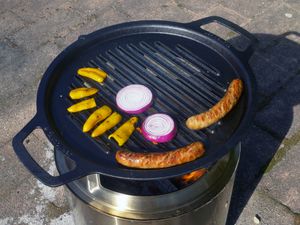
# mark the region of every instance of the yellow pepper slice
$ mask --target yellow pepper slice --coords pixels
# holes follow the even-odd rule
[[[105,133],[107,131],[115,126],[121,121],[122,117],[119,113],[115,112],[112,114],[104,121],[93,131],[91,135],[92,137],[96,137],[101,135]]]
[[[100,83],[102,83],[107,76],[107,73],[102,70],[98,68],[93,68],[88,67],[84,68],[81,68],[77,71],[78,75],[92,79]]]
[[[94,98],[90,98],[90,99],[85,100],[75,104],[69,107],[67,110],[72,113],[81,111],[92,108],[96,107],[96,103]]]
[[[109,107],[105,105],[95,111],[90,115],[86,121],[83,126],[83,132],[87,132],[91,130],[97,123],[103,120],[109,116],[112,112],[112,109]]]
[[[118,144],[120,146],[124,145],[124,144],[129,138],[135,129],[135,126],[133,126],[137,123],[138,119],[137,117],[132,117],[122,125],[113,133],[108,137],[109,139],[113,138]]]
[[[70,91],[69,94],[70,98],[73,99],[78,99],[86,97],[93,95],[98,92],[98,89],[94,88],[90,88],[82,87],[81,88],[77,88]]]

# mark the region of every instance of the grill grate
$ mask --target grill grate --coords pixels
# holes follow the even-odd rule
[[[178,44],[172,46],[158,41],[152,42],[142,41],[136,44],[119,45],[102,53],[98,54],[86,64],[81,66],[99,67],[108,73],[108,77],[103,86],[91,80],[76,76],[69,89],[83,86],[92,87],[97,87],[100,91],[95,97],[98,106],[107,105],[111,107],[115,111],[119,111],[115,103],[115,97],[118,91],[123,87],[130,84],[139,83],[147,86],[154,92],[154,104],[147,112],[138,115],[141,123],[148,115],[160,112],[164,112],[171,115],[176,121],[178,130],[176,138],[172,142],[155,145],[147,141],[136,131],[124,146],[134,151],[158,151],[174,149],[198,140],[205,142],[208,134],[213,134],[216,126],[220,125],[220,123],[212,126],[201,131],[191,132],[185,125],[185,120],[196,112],[205,111],[214,105],[224,95],[225,89],[214,77],[220,76],[220,71],[216,68],[210,65],[195,55],[189,50]],[[123,118],[120,124],[102,136],[95,138],[91,138],[89,133],[84,136],[96,142],[100,149],[108,154],[114,149],[118,149],[117,143],[108,140],[108,135],[112,133],[122,123],[127,120],[130,116],[121,112]],[[80,129],[81,129],[86,119],[95,109],[91,109],[74,115],[69,115],[70,120]],[[67,100],[69,105],[73,103],[68,98]]]
[[[46,71],[40,83],[37,95],[37,113],[32,120],[13,138],[13,144],[15,151],[25,166],[44,183],[53,186],[62,185],[89,174],[97,173],[118,178],[133,180],[147,180],[164,179],[182,175],[203,167],[208,167],[227,153],[241,140],[245,131],[253,120],[254,114],[256,87],[255,79],[248,62],[258,42],[253,35],[231,22],[219,17],[209,17],[186,24],[167,21],[139,21],[120,24],[102,29],[81,37],[55,58]],[[146,112],[139,115],[139,124],[149,115],[157,112],[166,113],[173,117],[178,127],[177,136],[171,142],[155,145],[146,140],[139,132],[134,132],[124,147],[133,151],[146,152],[164,151],[181,147],[195,141],[204,141],[206,152],[204,156],[191,162],[169,168],[148,170],[124,167],[115,160],[115,152],[119,148],[115,142],[108,140],[107,136],[117,128],[113,129],[102,136],[94,139],[82,132],[82,126],[87,118],[95,109],[73,114],[68,113],[67,108],[76,101],[71,101],[67,96],[72,88],[85,86],[98,88],[100,92],[95,96],[98,107],[108,104],[114,111],[118,111],[115,102],[115,97],[118,91],[125,86],[134,83],[144,84],[152,90],[154,95],[154,105]],[[73,170],[59,176],[53,177],[41,168],[31,157],[23,143],[26,138],[36,127],[41,127],[56,150],[62,152],[76,164]],[[219,122],[205,129],[198,131],[191,131],[185,127],[185,120],[194,114],[205,111],[218,102],[224,95],[225,89],[232,80],[238,78],[243,79],[244,89],[239,102],[230,113]],[[252,42],[244,51],[237,51],[227,42],[200,28],[211,22],[217,22],[248,38]],[[75,75],[79,67],[100,67],[109,74],[103,85]],[[123,113],[123,124],[130,116]]]

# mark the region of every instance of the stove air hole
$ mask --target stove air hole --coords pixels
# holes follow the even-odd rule
[[[101,188],[100,175],[98,174],[94,174],[87,176],[87,181],[88,189],[90,193],[94,193],[100,189]]]
[[[98,175],[91,178],[90,183],[90,191],[95,191],[102,187],[115,192],[131,195],[140,196],[150,196],[161,195],[171,193],[185,188],[191,185],[197,181],[197,180],[190,182],[185,182],[182,178],[182,176],[177,177],[169,179],[149,180],[143,181],[131,180],[115,178],[102,175]],[[100,177],[100,183],[98,178]]]

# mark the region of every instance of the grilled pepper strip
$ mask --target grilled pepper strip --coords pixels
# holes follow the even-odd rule
[[[98,92],[98,89],[94,88],[90,88],[82,87],[81,88],[77,88],[70,91],[69,94],[70,98],[73,99],[79,99],[87,97],[93,95]]]
[[[72,113],[82,111],[88,109],[90,109],[96,107],[96,103],[94,98],[90,98],[90,99],[85,100],[75,104],[69,107],[67,110]]]
[[[100,83],[102,83],[107,76],[107,73],[102,70],[98,68],[91,68],[87,67],[85,68],[81,68],[77,71],[78,75],[92,79]]]
[[[107,131],[115,126],[121,121],[122,117],[119,113],[115,112],[112,114],[104,121],[93,131],[91,135],[92,137],[96,137],[101,135],[105,133]]]
[[[83,132],[87,132],[91,130],[95,125],[106,118],[112,113],[112,109],[109,107],[105,105],[95,111],[90,115],[86,121],[83,126]]]
[[[135,129],[135,126],[133,126],[137,123],[138,119],[137,117],[131,117],[129,120],[122,125],[113,133],[108,137],[109,139],[113,138],[118,144],[120,146],[124,145],[124,144],[129,138]]]

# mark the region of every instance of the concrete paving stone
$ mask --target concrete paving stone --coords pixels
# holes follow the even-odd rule
[[[205,30],[209,31],[226,40],[238,49],[243,49],[243,45],[248,45],[249,41],[242,36],[235,32],[233,30],[226,27],[217,23],[210,23],[210,24],[202,26]],[[210,10],[205,12],[205,17],[210,16],[219,16],[224,18],[238,25],[242,26],[247,23],[249,19],[240,15],[234,11],[224,7],[221,5],[216,5],[218,6],[214,7]]]
[[[289,7],[284,4],[274,4],[264,13],[257,16],[244,26],[245,29],[253,33],[260,34],[268,34],[270,35],[268,39],[261,39],[261,36],[257,36],[261,42],[259,47],[263,49],[269,46],[276,44],[276,40],[281,38],[287,31],[296,31],[300,30],[299,27],[299,12]],[[293,18],[289,18],[284,15],[287,13],[293,14]]]
[[[20,162],[13,150],[13,149],[10,142],[0,148],[0,167],[1,171],[0,180],[1,187],[0,192],[0,198],[2,199],[8,195],[15,189],[25,180],[26,180],[31,176],[30,174]],[[0,205],[2,201],[1,199],[0,203]],[[3,210],[0,210],[0,214],[1,212]]]
[[[284,3],[288,6],[296,10],[300,11],[300,5],[298,0],[283,0]]]
[[[32,86],[37,86],[39,81],[43,74],[46,70],[49,65],[59,52],[61,50],[54,44],[48,44],[33,50],[31,52],[23,50],[18,47],[14,48],[4,46],[6,49],[0,53],[8,56],[5,60],[0,69],[1,77],[2,75],[3,80],[0,84],[0,93],[3,98],[1,101],[4,105],[8,105],[10,98],[19,92],[23,92],[22,94],[36,91],[35,90],[31,90]]]
[[[261,103],[264,99],[262,97],[270,96],[275,93],[279,88],[293,76],[294,76],[294,73],[290,72],[275,64],[271,61],[270,60],[265,58],[261,53],[257,52],[251,57],[250,64],[256,78],[258,87],[258,91],[260,95],[260,97],[257,102]]]
[[[18,63],[22,64],[24,60],[24,51],[16,46],[9,42],[9,40],[4,39],[0,39],[0,70],[4,67],[11,67],[13,63],[17,61]],[[6,74],[2,74],[1,76],[6,80],[9,79],[13,79],[12,77]],[[12,80],[8,81],[11,82]]]
[[[15,104],[17,103],[11,100],[16,96],[21,94],[23,95],[26,90],[22,90],[26,87],[27,83],[22,83],[23,80],[19,78],[17,71],[13,72],[9,65],[8,66],[0,70],[3,80],[0,85],[1,89],[0,92],[1,96],[0,103],[4,106],[3,111],[1,110],[0,114],[3,114],[15,106],[11,104]],[[18,82],[15,81],[18,80]]]
[[[109,10],[110,7],[117,1],[107,0],[86,0],[88,1],[75,0],[71,5],[71,7],[79,11],[83,14],[85,15],[89,15],[101,12],[105,12],[105,10]],[[114,18],[109,18],[109,20],[113,19]],[[106,20],[108,20],[107,18]]]
[[[48,171],[51,165],[51,172],[55,172],[55,169],[52,164],[54,158],[53,153],[53,147],[49,144],[48,140],[41,136],[41,131],[35,131],[26,138],[24,144],[27,150],[38,163],[44,168]],[[4,183],[10,182],[17,183],[22,181],[23,177],[27,177],[28,173],[23,165],[17,157],[12,146],[11,141],[5,145],[1,147],[3,150],[1,156],[1,166],[4,172],[5,170],[8,174],[4,176],[6,180],[1,179],[1,182],[6,182]],[[13,164],[17,166],[12,171],[3,169],[9,165]],[[20,174],[17,172],[20,171]],[[38,136],[35,134],[39,134]]]
[[[55,165],[53,164],[54,160],[54,152],[53,147],[48,140],[41,129],[35,129],[25,140],[25,146],[28,151],[30,154],[38,164],[42,166],[46,171],[53,173],[55,172]]]
[[[300,167],[299,163],[300,157],[300,143],[292,147],[281,160],[280,162],[273,167],[271,171],[264,175],[259,185],[262,190],[270,196],[280,202],[291,210],[295,213],[300,213],[300,179],[299,181],[300,173]]]
[[[16,102],[21,100],[19,99],[24,99],[24,96],[20,95],[22,96],[15,96],[14,98],[10,99],[13,106],[8,110],[4,113],[1,112],[0,121],[2,128],[0,131],[0,146],[4,145],[9,142],[33,117],[35,115],[36,109],[35,102],[34,98],[29,96],[28,98],[33,100],[25,102]]]
[[[219,16],[232,22],[238,25],[242,26],[247,23],[249,22],[249,18],[243,16],[232,10],[221,5],[218,5],[212,8],[203,15],[208,16]]]
[[[255,123],[263,127],[269,131],[275,134],[281,138],[291,138],[299,131],[300,127],[300,88],[299,90],[300,82],[300,77],[298,75],[290,81],[286,85],[281,91],[277,93],[264,109],[257,113],[257,115],[255,119]]]
[[[204,16],[219,16],[224,18],[238,25],[242,26],[250,21],[248,18],[243,16],[232,10],[221,5],[216,5],[218,6],[214,7],[210,10],[205,13]]]
[[[52,220],[56,220],[62,216],[72,218],[68,213],[69,209],[66,200],[63,187],[55,188],[51,188],[46,186],[39,181],[31,174],[24,167],[15,154],[10,144],[6,144],[1,150],[1,160],[0,169],[2,169],[0,180],[2,188],[0,190],[1,201],[0,202],[0,221],[9,221],[9,224],[50,224]],[[33,132],[25,141],[27,149],[37,162],[50,173],[55,175],[55,167],[53,157],[53,148],[46,139],[42,138],[41,132]],[[12,168],[11,165],[15,165]]]
[[[48,190],[47,187],[39,183],[33,178],[31,177],[17,187],[16,190],[11,191],[9,194],[0,201],[0,222],[6,220],[10,222],[6,224],[23,225],[45,225],[54,224],[55,221],[62,219],[66,220],[71,223],[64,223],[67,224],[74,224],[69,208],[64,196],[62,188],[52,188]],[[57,206],[53,204],[58,198],[63,198],[58,201],[64,201],[63,205]],[[62,223],[55,223],[58,224],[64,224]]]
[[[278,224],[283,225],[297,225],[295,222],[295,216],[286,208],[277,202],[270,198],[265,195],[258,192],[254,192],[254,193],[249,200],[246,207],[244,208],[242,213],[238,219],[235,224],[238,225],[249,225],[258,224],[254,222],[254,217],[257,217],[260,225],[274,225]],[[227,224],[230,225],[232,224]]]
[[[247,1],[233,0],[228,1],[226,0],[221,0],[220,3],[222,5],[235,11],[244,16],[248,18],[253,18],[258,15],[261,14],[265,13],[272,5],[278,5],[278,3],[282,2],[279,0],[275,0],[259,1],[251,2]]]
[[[177,6],[181,8],[189,10],[201,15],[202,14],[204,14],[211,9],[217,5],[220,1],[221,0],[215,1],[208,1],[190,0],[174,0]]]
[[[196,14],[192,12],[177,6],[177,4],[171,1],[166,0],[160,1],[145,1],[141,5],[139,0],[123,0],[116,3],[113,7],[118,11],[122,13],[128,17],[128,21],[133,20],[167,20],[181,22],[185,23],[186,22],[190,22],[203,16],[200,13]]]
[[[25,25],[22,19],[15,15],[11,12],[10,11],[6,11],[6,12],[0,14],[0,22],[1,20],[0,27],[0,38],[4,38],[7,35],[16,31],[20,29]]]
[[[294,72],[300,72],[300,44],[290,40],[286,38],[284,38],[279,41],[279,43],[272,47],[265,50],[262,54],[271,61],[276,64],[289,71]]]
[[[280,141],[274,138],[268,133],[255,126],[252,126],[247,133],[242,141],[242,152],[236,175],[235,185],[233,191],[230,209],[229,221],[231,221],[230,225],[233,224],[247,204],[249,199],[255,190],[261,179],[263,172],[277,151],[280,145]]]
[[[278,149],[281,142],[274,138],[268,133],[255,126],[252,126],[247,133],[245,137],[242,141],[242,152],[240,161],[237,172],[236,181],[236,186],[239,190],[244,191],[251,189],[254,189],[261,175],[262,170],[266,167]]]
[[[8,11],[12,9],[18,5],[18,4],[22,4],[21,1],[17,0],[1,0],[0,14],[1,13],[3,13]]]
[[[141,20],[162,19],[169,20],[173,20],[181,22],[190,22],[197,19],[192,16],[192,13],[186,14],[189,19],[181,20],[179,16],[184,16],[184,10],[179,8],[173,4],[168,1],[153,1],[145,2],[141,5],[134,1],[126,1],[126,5],[124,2],[117,1],[108,6],[106,6],[97,11],[92,9],[90,13],[87,14],[79,10],[83,19],[82,22],[78,26],[70,27],[71,34],[62,39],[57,40],[57,42],[62,43],[69,43],[74,40],[76,40],[79,35],[86,34],[90,33],[101,28],[116,24],[130,21]],[[154,9],[164,10],[165,8],[169,8],[164,15],[162,12],[157,12]],[[155,15],[149,15],[149,10],[158,13]],[[178,18],[174,18],[176,13]],[[111,18],[108,20],[105,18]]]
[[[69,8],[67,3],[61,5],[56,8],[51,8],[49,9],[45,8],[41,10],[41,14],[45,17],[39,20],[25,28],[8,37],[10,39],[19,46],[27,50],[28,51],[33,50],[48,43],[52,43],[58,38],[63,38],[69,34],[69,30],[68,28],[77,24],[80,24],[82,20],[80,13]]]
[[[228,225],[232,225],[237,219],[242,211],[248,203],[249,199],[255,190],[260,180],[262,173],[278,149],[280,144],[280,141],[274,138],[268,133],[255,126],[252,126],[247,133],[242,141],[242,150],[239,164],[237,169],[235,181],[229,213]]]
[[[80,12],[82,19],[81,23],[69,27],[69,34],[63,38],[59,38],[55,40],[55,42],[59,47],[63,47],[67,46],[78,39],[79,36],[82,35],[88,34],[102,28],[116,24],[126,22],[128,21],[128,18],[122,13],[117,10],[113,7],[109,7],[96,11],[95,11],[91,13],[87,14]],[[105,18],[110,18],[109,20]]]
[[[299,129],[299,82],[298,78],[285,84],[288,79],[296,74],[295,67],[298,62],[291,60],[298,57],[297,46],[285,41],[283,38],[300,43],[295,34],[288,33],[288,31],[299,31],[299,12],[296,7],[298,3],[293,0],[255,2],[251,4],[245,1],[221,1],[213,1],[175,0],[151,1],[123,0],[90,0],[86,1],[74,0],[66,2],[61,0],[47,1],[11,1],[1,1],[0,11],[4,17],[7,24],[1,24],[7,31],[4,36],[1,28],[0,38],[4,44],[0,45],[0,51],[9,58],[0,58],[0,63],[11,64],[7,66],[0,66],[2,82],[0,86],[1,105],[0,122],[3,126],[0,132],[0,157],[1,181],[0,197],[4,196],[0,202],[0,224],[73,224],[72,218],[64,199],[62,189],[50,188],[42,184],[26,171],[15,155],[9,143],[11,139],[29,120],[35,114],[35,102],[38,83],[44,72],[55,56],[79,36],[110,25],[127,21],[147,19],[158,19],[188,22],[212,15],[222,16],[254,32],[266,45],[261,45],[260,50],[253,59],[255,73],[260,81],[259,90],[265,96],[278,92],[271,102],[265,102],[266,106],[257,116],[256,123],[265,130],[253,126],[243,143],[243,151],[234,189],[231,211],[231,220],[239,224],[253,224],[253,218],[257,213],[261,218],[261,224],[299,224],[290,211],[281,204],[286,204],[294,210],[298,210],[298,200],[292,195],[297,194],[293,188],[284,194],[285,183],[272,187],[283,180],[289,183],[294,178],[293,169],[287,171],[290,177],[286,177],[285,165],[292,161],[291,166],[295,164],[297,157],[293,155],[295,150],[290,150],[284,159],[277,164],[262,179],[263,186],[258,185],[264,170],[278,149],[282,138],[287,134],[287,140],[293,140]],[[40,134],[35,131],[29,142],[34,156],[40,160],[47,170],[54,173],[56,168],[50,163],[52,155],[49,146]],[[279,133],[278,140],[269,135]],[[282,172],[282,176],[275,177],[276,173]],[[229,32],[227,38],[233,38]],[[257,185],[262,193],[257,191]],[[292,62],[290,66],[285,64]]]
[[[33,175],[29,173],[21,163],[15,154],[10,143],[1,148],[1,161],[0,168],[2,171],[0,179],[1,184],[0,195],[2,200],[0,202],[0,221],[9,221],[9,224],[51,224],[62,219],[65,221],[67,220],[72,222],[72,218],[66,200],[63,187],[55,188],[51,188],[46,186],[36,179]],[[36,131],[27,138],[26,139],[26,147],[35,160],[49,172],[55,175],[55,167],[53,157],[53,148],[43,136],[41,131]],[[12,169],[10,165],[14,165]],[[22,202],[18,200],[22,198]]]
[[[0,102],[3,107],[0,112],[0,122],[3,126],[0,132],[0,143],[1,145],[7,142],[34,116],[36,108],[35,106],[37,90],[41,77],[60,50],[58,46],[54,44],[47,44],[31,52],[19,53],[19,48],[16,49],[17,52],[14,56],[13,52],[14,48],[7,50],[8,53],[11,57],[11,63],[7,63],[7,66],[5,66],[0,69],[0,73],[3,79],[0,85],[0,96],[1,94]]]
[[[65,9],[75,2],[75,0],[70,0],[66,2],[67,1],[55,0],[50,1],[44,0],[37,1],[31,0],[26,0],[28,1],[23,1],[18,4],[14,7],[9,10],[14,13],[16,15],[24,20],[27,25],[29,25],[37,22],[42,19],[42,20],[46,19],[49,15],[49,12],[57,11],[61,9]]]

